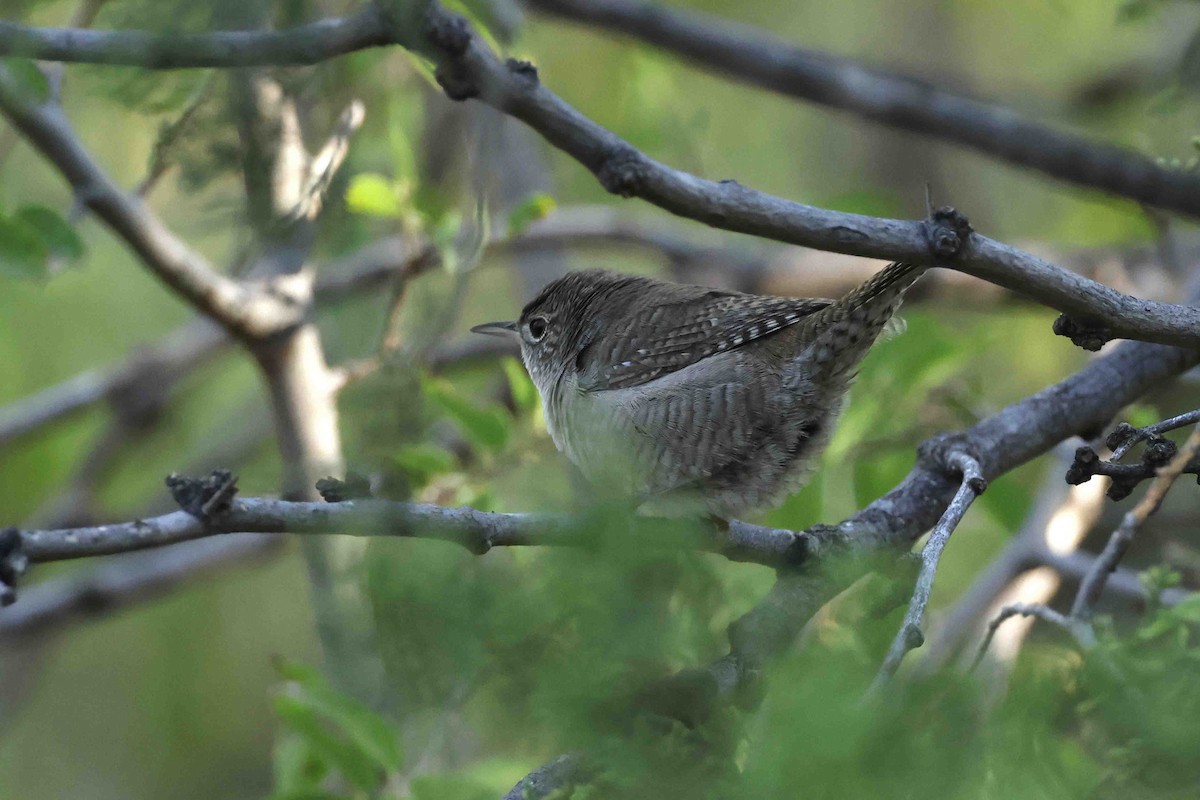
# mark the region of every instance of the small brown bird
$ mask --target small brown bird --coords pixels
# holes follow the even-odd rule
[[[474,332],[519,336],[523,361],[541,395],[549,431],[557,447],[596,485],[664,514],[708,514],[725,520],[763,509],[801,486],[826,444],[861,360],[894,316],[908,287],[926,270],[923,266],[894,263],[840,300],[762,296],[671,283],[602,271],[573,272],[549,284],[525,307],[518,321],[480,324]]]

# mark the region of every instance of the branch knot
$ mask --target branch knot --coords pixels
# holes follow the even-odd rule
[[[1140,463],[1126,464],[1102,459],[1090,446],[1077,447],[1074,458],[1065,475],[1065,480],[1068,484],[1077,485],[1088,482],[1093,476],[1107,476],[1112,481],[1106,493],[1111,500],[1118,501],[1127,498],[1141,482],[1155,477],[1159,469],[1174,459],[1179,447],[1172,441],[1160,436],[1152,436],[1143,451]],[[1193,459],[1180,470],[1185,474],[1200,474],[1200,459]],[[1109,438],[1113,440],[1127,435],[1119,428]]]
[[[469,24],[462,16],[432,8],[425,21],[425,40],[445,56],[455,60],[463,56],[471,44],[472,34]]]
[[[168,475],[165,482],[175,501],[182,509],[200,521],[204,522],[228,510],[237,491],[236,478],[228,469],[217,469],[204,478],[188,478],[175,473]]]
[[[1054,321],[1052,331],[1057,335],[1067,337],[1078,347],[1093,352],[1099,351],[1103,345],[1115,337],[1107,325],[1096,320],[1073,318],[1064,313]]]
[[[608,192],[627,198],[637,195],[646,176],[642,154],[628,146],[622,146],[609,152],[595,171],[598,180]]]
[[[926,235],[933,255],[937,260],[947,260],[955,258],[961,254],[965,248],[973,229],[967,217],[953,207],[945,206],[934,212],[925,222]]]
[[[322,478],[316,482],[315,487],[325,502],[335,503],[359,499],[366,499],[374,497],[369,478],[360,473],[349,471],[344,479],[330,477]]]
[[[0,606],[8,606],[15,602],[17,581],[25,571],[28,566],[29,561],[24,549],[24,541],[20,531],[14,528],[7,528],[0,531]]]
[[[524,80],[534,87],[539,83],[539,76],[537,67],[529,61],[512,58],[506,59],[506,66],[510,73]]]

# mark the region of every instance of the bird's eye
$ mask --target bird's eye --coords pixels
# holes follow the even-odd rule
[[[528,328],[531,338],[535,341],[540,341],[546,333],[547,325],[547,319],[540,317],[533,317],[528,324]]]

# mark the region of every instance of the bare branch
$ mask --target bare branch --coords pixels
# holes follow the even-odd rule
[[[947,463],[961,473],[961,485],[931,533],[921,555],[922,563],[914,591],[899,632],[889,650],[872,687],[876,691],[893,676],[907,653],[923,644],[924,638],[921,627],[942,554],[952,534],[973,502],[987,487],[977,460],[966,453],[956,451],[948,454]]]
[[[1138,153],[1062,131],[1022,117],[1010,109],[958,95],[920,80],[863,65],[847,58],[806,50],[756,29],[692,11],[627,0],[528,0],[530,6],[541,12],[623,34],[674,53],[717,74],[804,101],[846,111],[873,122],[962,145],[993,158],[1086,188],[1096,189],[1194,217],[1200,216],[1200,180],[1194,175],[1168,168]]]
[[[1128,549],[1141,524],[1157,510],[1166,494],[1187,465],[1200,451],[1200,427],[1197,427],[1183,444],[1174,458],[1158,471],[1158,476],[1151,484],[1146,493],[1133,509],[1126,513],[1119,527],[1113,532],[1104,549],[1082,581],[1071,610],[1072,618],[1084,621],[1090,620],[1095,606],[1104,590],[1110,574],[1114,571]]]
[[[79,198],[135,251],[149,269],[199,311],[225,327],[231,334],[243,338],[256,338],[296,323],[293,307],[224,276],[202,257],[173,235],[139,199],[124,192],[103,172],[81,145],[60,108],[50,103],[36,105],[27,98],[5,69],[0,66],[0,110],[12,123],[66,178]]]
[[[951,267],[1027,295],[1061,311],[1094,330],[1089,342],[1102,338],[1128,338],[1193,347],[1200,345],[1200,309],[1136,299],[1058,268],[1034,256],[973,233],[957,243],[932,234],[927,221],[891,220],[834,212],[765,195],[730,181],[710,182],[656,162],[578,112],[539,83],[535,68],[524,62],[503,62],[476,36],[465,21],[430,2],[418,42],[412,19],[398,20],[382,14],[377,6],[367,6],[359,15],[332,23],[338,31],[372,29],[367,45],[395,42],[424,54],[438,63],[438,78],[451,99],[476,98],[523,121],[588,168],[609,191],[627,197],[639,197],[676,214],[721,228],[833,252]],[[308,63],[299,57],[322,53],[319,47],[297,53],[286,33],[218,33],[183,38],[137,34],[67,33],[6,26],[8,49],[44,56],[70,54],[69,41],[82,41],[77,58],[95,61],[101,52],[115,63],[138,63],[153,66],[208,66],[253,63]],[[316,28],[307,25],[296,39],[309,45]],[[241,55],[229,57],[229,43],[235,41]]]
[[[1095,635],[1087,624],[1040,604],[1030,604],[1018,603],[1004,607],[989,624],[984,637],[970,667],[970,671],[974,671],[982,661],[999,627],[1007,620],[1015,616],[1035,617],[1055,625],[1072,635],[1081,646],[1087,649],[1095,645]]]
[[[1160,436],[1165,433],[1175,429],[1200,422],[1200,409],[1196,409],[1142,428],[1135,428],[1127,423],[1121,423],[1107,438],[1106,443],[1112,450],[1111,461],[1118,461],[1137,443]]]
[[[1077,185],[1104,190],[1143,203],[1194,216],[1200,215],[1200,181],[1195,176],[1166,168],[1137,153],[1057,130],[1021,117],[1010,110],[954,94],[927,83],[826,54],[810,52],[756,30],[702,14],[621,0],[529,0],[529,5],[542,12],[623,33],[668,50],[722,74],[781,94],[847,111],[879,123],[960,144],[1009,163],[1033,169]],[[0,55],[20,55],[53,61],[135,65],[153,69],[313,64],[361,49],[404,43],[408,36],[372,2],[357,13],[282,31],[227,31],[202,34],[171,34],[43,28],[0,22]]]
[[[232,501],[228,509],[202,518],[182,510],[151,518],[85,528],[20,531],[24,553],[35,563],[104,555],[158,547],[219,534],[241,532],[253,533],[336,534],[433,539],[455,543],[478,555],[500,546],[586,546],[592,541],[580,527],[580,520],[566,515],[486,512],[468,508],[447,508],[433,505],[379,500],[358,500],[330,503],[247,498]],[[650,540],[667,548],[687,546],[724,555],[732,560],[782,566],[804,559],[808,551],[804,534],[734,521],[725,536],[708,527],[673,524],[666,520],[639,518],[630,521]]]
[[[931,456],[948,450],[977,454],[982,477],[990,482],[1079,432],[1097,429],[1138,396],[1198,363],[1200,353],[1140,343],[1127,343],[1101,356],[1068,378],[1006,408],[966,430],[922,445],[920,460],[898,486],[836,526],[817,526],[797,535],[804,537],[806,558],[797,560],[818,568],[781,572],[774,586],[756,606],[730,626],[730,653],[703,668],[719,694],[727,696],[752,686],[767,661],[786,650],[817,611],[858,577],[851,571],[825,572],[818,567],[825,555],[850,549],[861,554],[876,550],[903,552],[925,531],[935,524],[963,486],[947,474],[942,459]]]
[[[438,79],[452,100],[475,97],[522,120],[592,171],[608,191],[627,197],[640,197],[671,212],[721,228],[824,250],[932,265],[949,266],[1029,296],[1080,319],[1101,321],[1108,336],[1193,346],[1200,344],[1200,309],[1135,299],[1056,267],[1036,257],[987,238],[960,230],[950,233],[936,220],[907,222],[834,212],[769,196],[731,181],[711,182],[673,169],[653,160],[575,110],[541,84],[533,67],[525,62],[502,62],[471,30],[468,24],[433,3],[430,7],[425,52],[439,64]]]
[[[0,449],[49,424],[69,417],[105,400],[117,401],[138,389],[138,385],[149,376],[160,382],[171,382],[208,362],[229,344],[230,340],[222,331],[207,320],[197,320],[174,331],[155,344],[137,351],[123,362],[114,366],[89,370],[0,409]]]
[[[0,614],[0,637],[27,637],[46,634],[78,621],[106,616],[130,606],[163,596],[209,575],[236,566],[248,565],[269,558],[282,551],[283,537],[246,534],[220,537],[149,552],[128,554],[86,570],[50,580],[25,589],[18,604]]]

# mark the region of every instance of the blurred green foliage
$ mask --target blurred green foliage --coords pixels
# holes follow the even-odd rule
[[[749,714],[724,708],[691,727],[672,720],[649,688],[665,675],[704,664],[727,651],[726,629],[772,586],[772,571],[631,540],[619,514],[594,513],[587,525],[597,544],[588,550],[510,549],[478,557],[432,541],[370,540],[361,567],[339,592],[365,596],[386,675],[381,696],[357,697],[334,675],[322,675],[303,566],[295,554],[0,656],[0,797],[495,799],[533,767],[565,751],[589,752],[594,770],[582,798],[935,797],[939,798],[1191,797],[1197,784],[1196,605],[1152,606],[1141,620],[1106,623],[1096,655],[1083,659],[1051,630],[1026,648],[1005,691],[951,670],[893,686],[884,697],[862,700],[902,612],[879,614],[858,586],[812,623],[802,646],[768,667],[759,704]],[[384,235],[427,236],[450,266],[414,281],[403,309],[404,351],[386,371],[344,393],[342,430],[351,467],[381,476],[388,495],[513,512],[574,508],[586,499],[546,436],[535,389],[515,360],[428,375],[420,357],[479,321],[513,317],[530,292],[512,263],[475,262],[485,236],[478,190],[513,164],[492,163],[461,128],[425,128],[447,110],[419,63],[385,49],[279,74],[318,138],[353,97],[369,110],[321,219],[316,261],[322,265]],[[927,180],[937,202],[953,200],[989,236],[1075,246],[1146,244],[1155,227],[1131,204],[1064,188],[950,147],[733,85],[645,48],[531,16],[508,50],[535,62],[546,85],[659,160],[715,179],[728,177],[783,196],[858,213],[923,216]],[[1186,57],[1200,21],[1194,3],[1107,0],[843,2],[682,3],[762,26],[799,44],[894,67],[1021,107],[1186,167],[1197,131]],[[838,520],[893,486],[911,466],[915,443],[936,432],[962,427],[1058,378],[1082,363],[1080,353],[1049,335],[1050,312],[1008,303],[989,310],[912,306],[905,334],[881,343],[869,359],[820,472],[764,521],[791,529]],[[0,163],[0,402],[6,403],[152,342],[188,315],[94,220],[67,225],[70,192],[25,143]],[[172,168],[149,201],[170,226],[217,263],[239,268],[252,239],[245,220],[230,75],[72,65],[64,72],[63,103],[83,141],[122,185],[135,186],[159,158]],[[237,354],[189,376],[155,432],[134,443],[98,487],[99,512],[124,519],[161,507],[161,475],[213,457],[213,444],[249,439],[235,464],[245,495],[274,493],[280,472],[264,426],[245,411],[263,407],[261,384],[249,360]],[[0,453],[0,524],[37,520],[108,425],[104,408]],[[290,24],[355,9],[353,1],[107,0],[97,27],[189,31]],[[935,606],[952,602],[1020,526],[1045,464],[996,480],[955,536],[938,577]],[[554,192],[528,191],[494,211],[514,235],[558,206],[613,201],[577,163],[546,150]],[[322,314],[323,339],[332,362],[371,351],[389,299],[381,292]],[[63,25],[72,3],[6,0],[3,17]],[[642,255],[571,253],[570,265],[653,272]],[[1132,76],[1133,86],[1098,108],[1078,104],[1092,84]],[[503,40],[502,3],[462,6]],[[31,64],[16,64],[31,92],[45,91]],[[1160,416],[1151,397],[1131,418],[1145,423]],[[49,259],[74,260],[76,268],[47,276]],[[1158,570],[1148,580],[1158,589],[1178,579]],[[654,222],[664,215],[640,205],[626,209]],[[36,570],[35,580],[67,573],[65,566]],[[432,170],[439,145],[450,164]]]

